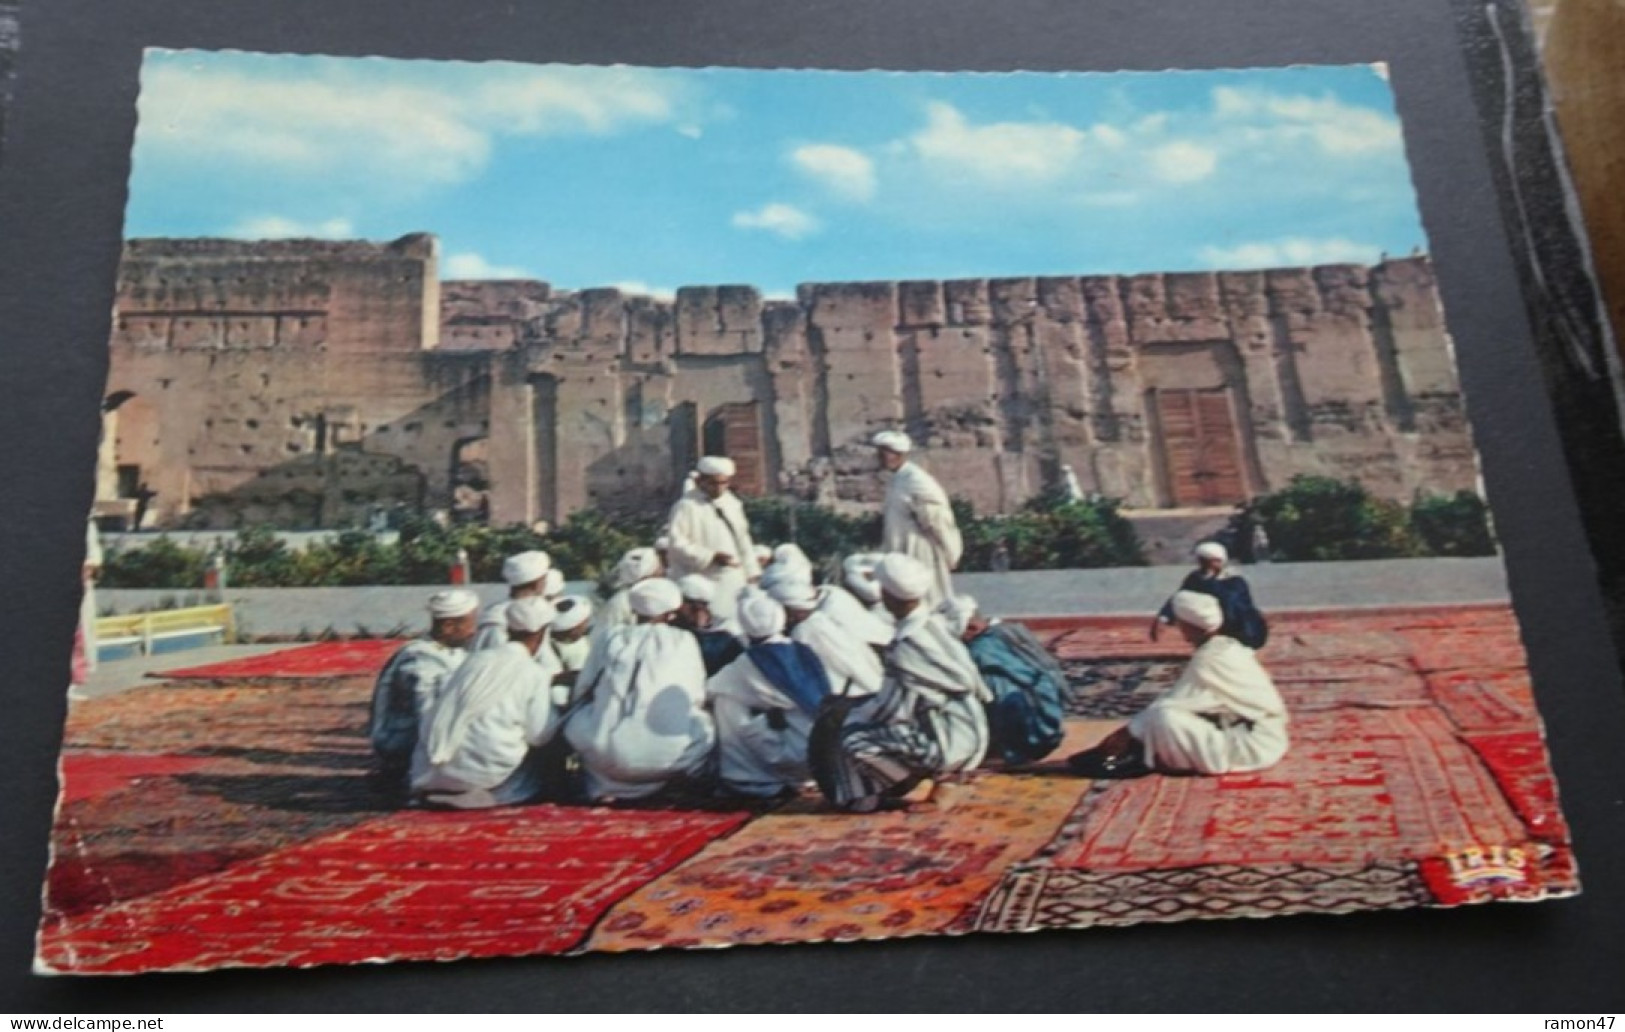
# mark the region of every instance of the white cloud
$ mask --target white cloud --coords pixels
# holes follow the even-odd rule
[[[175,57],[148,65],[143,74],[138,142],[142,157],[192,164],[215,162],[274,174],[326,179],[337,176],[391,188],[460,182],[483,169],[498,138],[572,134],[601,134],[676,120],[681,106],[680,90],[658,73],[624,68],[482,66],[473,79],[467,65],[395,62],[337,63],[331,60],[280,58],[229,66],[219,61],[187,64]]]
[[[874,196],[877,184],[874,164],[866,155],[852,148],[831,144],[811,144],[798,147],[791,152],[790,160],[801,173],[815,180],[838,197],[855,201],[867,201]]]
[[[953,105],[935,101],[927,107],[927,125],[908,140],[913,152],[927,163],[995,185],[1021,186],[1052,181],[1065,174],[1083,152],[1087,133],[1075,127],[1055,122],[1007,122],[972,125]]]
[[[1345,103],[1331,96],[1314,97],[1298,94],[1283,94],[1252,88],[1216,87],[1212,93],[1215,114],[1222,119],[1249,124],[1265,133],[1290,140],[1310,140],[1326,153],[1339,156],[1362,156],[1399,149],[1402,139],[1399,123],[1390,115],[1368,108]]]
[[[441,262],[441,278],[459,280],[493,280],[534,278],[530,272],[520,267],[494,264],[478,253],[470,251],[449,255]]]
[[[820,227],[817,219],[797,207],[773,201],[756,210],[736,212],[731,219],[731,225],[738,229],[766,231],[791,240],[800,239],[816,231]]]
[[[346,239],[355,237],[355,228],[349,219],[335,218],[317,222],[301,221],[278,215],[262,215],[246,218],[237,223],[226,232],[226,236],[241,239]]]
[[[614,288],[620,290],[623,294],[646,296],[658,300],[668,301],[675,299],[676,289],[671,287],[653,286],[641,280],[626,280],[609,284]]]
[[[1285,237],[1273,240],[1247,242],[1231,247],[1210,246],[1202,248],[1199,257],[1208,267],[1221,269],[1271,268],[1343,263],[1371,264],[1381,259],[1381,249],[1375,245],[1362,243],[1342,237],[1320,238]]]
[[[1210,148],[1187,140],[1180,140],[1158,146],[1149,154],[1151,170],[1161,180],[1172,183],[1191,183],[1211,176],[1218,164],[1218,154]]]

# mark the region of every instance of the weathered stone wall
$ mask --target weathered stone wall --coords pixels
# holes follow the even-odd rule
[[[1009,511],[1073,471],[1082,487],[1148,510],[1189,505],[1187,453],[1214,443],[1180,438],[1165,399],[1202,394],[1224,414],[1223,436],[1235,492],[1245,496],[1278,488],[1299,472],[1357,478],[1385,498],[1476,487],[1477,470],[1431,268],[1426,258],[1262,272],[915,281],[803,285],[794,301],[765,299],[750,286],[686,287],[670,302],[606,289],[564,292],[538,281],[437,281],[435,240],[418,234],[392,243],[131,241],[120,277],[110,390],[136,393],[109,424],[117,438],[110,463],[140,468],[159,523],[336,525],[379,505],[451,508],[460,449],[478,438],[494,522],[557,520],[585,507],[647,514],[668,505],[719,412],[759,433],[763,485],[843,507],[873,506],[883,490],[867,440],[880,428],[902,427],[917,440],[921,462],[981,511]]]

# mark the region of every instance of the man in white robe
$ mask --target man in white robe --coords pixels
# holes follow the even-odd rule
[[[582,760],[588,799],[600,803],[651,797],[681,779],[702,775],[716,735],[705,705],[706,673],[695,637],[670,622],[683,601],[675,583],[656,577],[636,584],[628,595],[638,623],[611,630],[576,681],[565,735]]]
[[[934,609],[953,594],[951,572],[958,564],[963,554],[963,541],[946,492],[933,477],[909,457],[914,445],[908,436],[898,431],[887,431],[876,435],[873,442],[877,449],[881,468],[893,473],[884,502],[882,545],[884,552],[908,555],[925,565],[933,574],[933,582],[924,601],[928,609]]]
[[[684,493],[671,510],[668,523],[670,575],[675,581],[689,575],[703,575],[717,585],[711,608],[722,619],[732,618],[739,591],[759,578],[761,571],[742,502],[730,490],[736,468],[732,460],[719,456],[705,456],[696,466],[695,486]]]
[[[882,602],[880,586],[875,577],[875,570],[885,553],[859,553],[847,557],[842,564],[842,585],[877,618],[890,627],[895,627],[895,621]]]
[[[737,623],[734,619],[724,623],[716,619],[710,607],[715,595],[715,584],[703,576],[691,574],[677,582],[682,596],[682,603],[673,619],[673,624],[693,634],[700,647],[708,678],[737,658],[744,647],[737,634]]]
[[[589,660],[591,648],[590,632],[593,609],[591,601],[579,596],[565,596],[556,602],[557,614],[549,630],[549,643],[560,666],[556,680],[571,685]]]
[[[470,591],[456,589],[434,593],[427,602],[431,625],[427,635],[404,645],[391,656],[375,681],[368,736],[386,782],[392,787],[407,788],[411,762],[418,743],[424,717],[435,706],[447,680],[465,662],[467,647],[475,633],[480,600]]]
[[[510,590],[508,600],[492,604],[482,613],[471,651],[503,647],[509,640],[505,616],[508,604],[519,599],[544,595],[546,578],[552,570],[551,559],[547,552],[532,550],[509,556],[504,561],[500,574]]]
[[[538,797],[546,780],[541,751],[557,731],[560,713],[550,668],[537,662],[537,654],[545,648],[548,627],[555,615],[554,606],[537,595],[509,603],[505,615],[510,641],[498,648],[474,652],[451,676],[427,716],[424,732],[413,760],[411,783],[414,794],[427,806],[468,809],[524,803]]]
[[[826,769],[815,768],[822,789],[835,805],[856,812],[872,812],[886,799],[907,796],[934,797],[943,778],[972,769],[982,761],[989,743],[985,704],[992,698],[964,644],[934,609],[923,604],[933,586],[933,572],[906,555],[888,555],[876,568],[885,604],[897,620],[896,636],[885,653],[885,677],[879,693],[853,710],[840,732],[840,749]],[[815,765],[825,759],[815,754]]]
[[[1197,650],[1173,687],[1100,744],[1068,759],[1072,772],[1095,778],[1134,777],[1153,772],[1213,775],[1266,769],[1281,760],[1289,746],[1287,710],[1269,675],[1259,663],[1253,650],[1221,632],[1225,616],[1218,598],[1183,589],[1173,596],[1172,608],[1178,628]]]
[[[835,694],[854,698],[871,696],[880,690],[884,675],[881,651],[892,641],[893,631],[849,596],[851,608],[839,603],[825,607],[826,596],[807,581],[785,580],[774,584],[770,595],[784,607],[790,639],[811,648],[823,664]]]
[[[741,602],[739,617],[749,644],[741,655],[709,680],[707,690],[718,733],[718,775],[724,788],[742,795],[761,798],[793,793],[812,778],[808,760],[808,736],[830,687],[823,665],[812,650],[785,637],[785,609],[771,597],[762,593],[752,593]]]
[[[616,565],[612,581],[615,591],[598,613],[594,623],[593,637],[596,641],[615,628],[632,625],[637,621],[630,602],[630,592],[637,585],[647,580],[662,577],[664,573],[664,566],[656,550],[648,547],[638,547],[628,551]]]

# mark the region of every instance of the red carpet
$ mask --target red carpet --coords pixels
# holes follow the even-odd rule
[[[208,760],[170,755],[152,755],[128,753],[70,753],[62,756],[62,773],[63,789],[58,803],[64,806],[130,788],[137,788],[150,779],[190,772],[208,766]]]
[[[290,648],[247,658],[194,667],[163,671],[154,675],[174,679],[213,680],[287,678],[320,678],[361,675],[375,675],[390,655],[404,644],[404,639],[366,639],[350,641],[325,642]]]
[[[382,958],[431,960],[563,952],[576,945],[610,904],[747,820],[747,814],[610,810],[543,806],[469,814],[401,812],[230,869],[221,875],[65,922],[48,934],[44,959],[56,966],[97,973],[353,963]]]

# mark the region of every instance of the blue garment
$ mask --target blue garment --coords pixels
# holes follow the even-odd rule
[[[754,644],[744,651],[764,677],[778,690],[793,701],[808,714],[816,716],[824,698],[830,694],[830,684],[822,662],[810,647],[796,642],[782,641]]]
[[[966,645],[994,700],[987,707],[991,747],[1008,763],[1029,763],[1045,757],[1062,743],[1066,679],[1061,666],[1024,625],[996,622]]]
[[[704,629],[691,630],[695,636],[699,646],[707,677],[713,676],[744,652],[744,648],[735,636],[726,632]]]
[[[1234,639],[1254,650],[1264,647],[1268,639],[1267,621],[1252,599],[1248,585],[1244,578],[1237,576],[1218,578],[1208,576],[1198,570],[1187,575],[1181,585],[1181,589],[1211,596],[1219,600],[1224,621],[1217,633]],[[1159,616],[1167,622],[1174,622],[1171,598],[1161,609]]]

